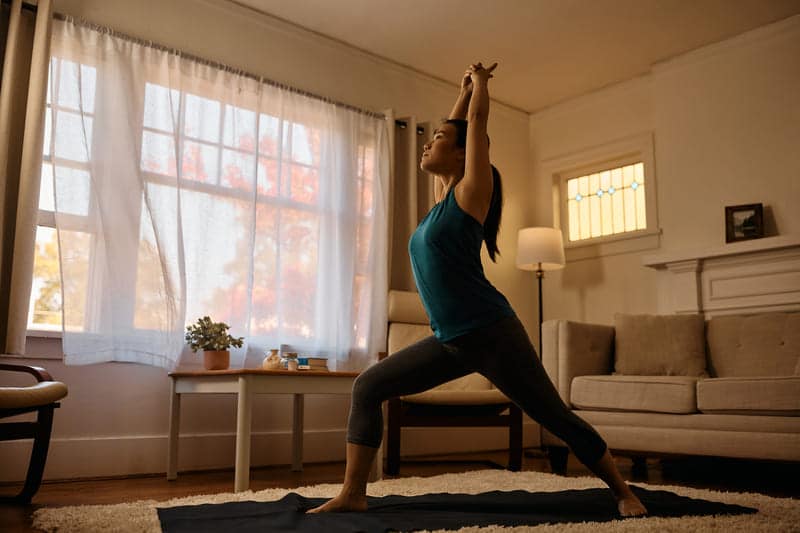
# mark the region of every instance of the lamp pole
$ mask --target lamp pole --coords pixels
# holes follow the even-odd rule
[[[538,267],[536,271],[536,276],[538,280],[538,331],[539,335],[538,340],[538,356],[541,361],[542,357],[542,334],[543,312],[542,283],[544,272],[541,267],[541,263],[538,263]]]

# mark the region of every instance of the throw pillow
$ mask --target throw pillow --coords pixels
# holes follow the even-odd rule
[[[706,376],[705,335],[705,323],[703,315],[698,314],[686,315],[629,315],[617,313],[615,317],[615,374],[638,375]]]

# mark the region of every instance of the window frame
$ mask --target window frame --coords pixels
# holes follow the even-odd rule
[[[294,127],[303,127],[312,130],[320,128],[315,122],[318,113],[310,109],[290,117],[276,117],[279,121],[278,137],[280,145],[279,152],[273,155],[259,154],[257,143],[252,154],[239,148],[226,145],[222,134],[226,106],[241,107],[238,103],[219,100],[208,92],[201,81],[197,86],[180,90],[177,129],[176,137],[179,143],[178,154],[183,154],[182,145],[187,140],[202,145],[212,146],[218,151],[216,180],[207,183],[180,177],[180,171],[173,177],[139,167],[145,182],[150,184],[174,187],[180,182],[182,188],[218,195],[233,199],[250,196],[248,192],[223,185],[221,162],[224,150],[229,150],[273,161],[279,166],[286,166],[289,181],[279,180],[275,194],[257,193],[257,203],[265,205],[270,205],[280,210],[289,209],[306,212],[321,220],[325,217],[326,208],[319,198],[312,202],[292,198],[290,190],[283,191],[284,185],[291,188],[291,168],[297,166],[316,172],[319,180],[320,163],[300,161],[293,157]],[[186,110],[185,100],[189,94],[219,102],[222,110],[220,116],[220,137],[216,142],[206,141],[186,133],[183,127]],[[77,63],[79,69],[84,66],[99,68],[79,58],[54,56],[50,59],[58,63],[53,72],[52,102],[46,106],[46,120],[52,122],[49,156],[45,154],[43,145],[42,164],[52,164],[54,174],[57,163],[89,171],[92,161],[84,163],[56,158],[54,153],[56,124],[56,115],[61,108],[57,101],[61,66],[65,62]],[[139,122],[135,124],[140,140],[146,132],[165,133],[144,124],[144,102],[147,83],[163,86],[157,74],[146,76],[141,89],[140,107],[137,111]],[[93,205],[90,201],[88,216],[60,215],[63,219],[69,219],[69,229],[92,234]],[[368,182],[374,189],[375,179],[367,179],[363,171],[366,160],[366,154],[356,169],[355,186],[359,193],[359,206],[363,201],[362,189]],[[25,335],[30,338],[62,338],[63,322],[59,330],[28,328]],[[38,208],[37,228],[41,226],[56,229],[56,212]],[[299,348],[315,340],[291,333],[284,341]],[[94,287],[87,287],[86,322],[91,323],[91,293]],[[354,279],[370,277],[368,266],[357,265]],[[262,115],[269,114],[269,110],[246,107],[241,108],[254,112],[259,125]],[[374,217],[374,205],[371,215],[359,214],[359,223]],[[99,133],[95,126],[92,130],[92,144]],[[95,100],[99,97],[101,86],[95,85]],[[96,119],[96,110],[82,113]],[[131,327],[134,327],[134,310],[131,310]],[[359,145],[359,151],[365,150],[368,145]],[[136,290],[134,283],[128,285],[131,291]],[[94,147],[90,147],[91,154],[97,153]],[[258,187],[257,174],[253,186]],[[74,113],[72,108],[64,108]],[[176,165],[181,165],[181,161],[176,161]],[[256,337],[264,336],[257,332]],[[354,307],[350,312],[357,312]]]
[[[553,227],[562,231],[566,261],[592,258],[651,249],[659,247],[661,230],[658,225],[657,188],[653,136],[652,132],[645,132],[560,156],[547,159],[542,162],[543,177],[552,184],[553,216]],[[567,181],[574,178],[639,162],[643,163],[643,171],[645,178],[646,228],[574,241],[569,241],[569,222]]]
[[[90,173],[90,160],[85,163],[69,159],[57,158],[55,154],[57,124],[59,112],[88,116],[93,120],[90,154],[97,153],[94,146],[96,110],[89,111],[62,106],[59,102],[60,83],[64,62],[77,64],[79,70],[84,67],[97,69],[97,65],[87,62],[80,58],[51,56],[49,68],[53,71],[53,78],[49,79],[45,105],[45,129],[50,123],[50,145],[46,155],[43,137],[42,160],[40,167],[40,181],[42,167],[47,163],[52,167],[53,189],[55,195],[56,166],[72,168]],[[67,230],[86,233],[91,237],[90,258],[95,252],[96,240],[94,236],[92,220],[96,217],[94,203],[89,200],[87,215],[61,213],[61,220],[66,223]],[[41,193],[37,204],[36,233],[39,227],[49,228],[58,232],[55,210],[40,209]],[[26,338],[63,338],[63,300],[62,302],[62,322],[59,329],[26,328]],[[85,320],[90,321],[95,318],[89,314],[94,312],[88,303],[95,288],[87,285],[85,312]],[[34,310],[33,303],[29,305],[28,317],[29,322]],[[93,96],[97,99],[98,87],[96,83]],[[82,104],[83,95],[79,94],[78,97]],[[28,322],[28,325],[38,325]]]

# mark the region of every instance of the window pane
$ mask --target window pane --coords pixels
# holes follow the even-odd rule
[[[270,115],[260,114],[259,135],[259,141],[258,150],[260,155],[276,157],[278,153],[279,145],[278,139],[280,126],[279,118]]]
[[[255,232],[253,258],[253,280],[251,330],[252,335],[274,335],[278,330],[277,282],[278,242],[277,232],[279,208],[269,204],[258,204],[256,210]]]
[[[57,111],[57,117],[55,147],[55,153],[56,157],[81,162],[88,162],[91,156],[92,129],[93,121],[92,117],[84,116],[82,120],[80,115],[75,113],[64,111]]]
[[[44,126],[45,126],[44,132],[43,145],[42,149],[43,151],[43,155],[47,158],[49,158],[51,154],[52,134],[52,108],[48,106],[46,109],[45,114]]]
[[[227,146],[251,152],[255,151],[256,123],[256,114],[252,111],[236,107],[229,105],[225,105],[225,112],[223,141]]]
[[[223,152],[221,185],[229,187],[248,191],[252,190],[255,177],[255,157],[251,155],[246,155],[241,152],[224,149]]]
[[[294,124],[292,128],[292,160],[301,163],[308,165],[319,165],[319,152],[320,148],[319,135],[319,131],[312,129],[300,124]]]
[[[184,134],[194,138],[210,142],[219,142],[221,105],[218,101],[213,100],[201,97],[191,94],[186,94],[185,102],[186,106],[184,118]]]
[[[375,152],[374,148],[370,147],[366,147],[364,151],[363,173],[362,174],[363,177],[368,180],[374,180],[375,174]]]
[[[53,211],[55,210],[54,200],[53,179],[53,168],[51,164],[45,162],[42,166],[40,181],[40,189],[39,208],[40,210]]]
[[[278,190],[278,165],[275,159],[259,158],[257,182],[258,195],[277,196]]]
[[[59,81],[58,102],[59,106],[81,111],[85,113],[94,113],[96,74],[95,68],[69,61],[63,60],[61,65]],[[79,100],[79,93],[81,97]]]
[[[292,304],[282,309],[281,318],[281,329],[290,334],[309,339],[314,335],[315,299],[317,280],[317,257],[319,233],[318,216],[314,213],[289,209],[282,209],[280,217],[279,236],[281,256],[279,288],[283,300]]]
[[[569,241],[575,241],[580,239],[580,229],[579,227],[580,223],[578,206],[578,202],[575,200],[568,200],[569,220]]]
[[[374,213],[373,196],[373,189],[374,181],[359,180],[359,184],[361,189],[361,206],[360,215],[366,217],[372,217]]]
[[[369,254],[372,242],[372,238],[373,220],[366,218],[362,218],[358,226],[357,235],[357,241],[356,245],[357,251],[357,262],[356,271],[366,273],[369,265]]]
[[[299,165],[289,164],[288,169],[284,165],[282,174],[283,182],[281,189],[282,194],[289,197],[293,200],[309,204],[316,204],[318,197],[319,180],[317,170]]]
[[[85,331],[86,311],[89,302],[88,283],[89,267],[91,255],[92,235],[84,232],[61,230],[60,235],[60,249],[62,256],[61,266],[65,283],[63,290],[64,296],[64,314],[66,318],[65,329],[69,331]]]
[[[137,259],[134,324],[136,329],[162,329],[169,319],[169,311],[165,306],[165,299],[163,295],[167,292],[162,271],[161,264],[151,219],[147,208],[143,200],[142,207],[142,216]]]
[[[57,231],[53,228],[37,226],[30,308],[28,319],[27,329],[61,330],[61,298],[60,271],[58,261],[58,250]]]
[[[176,176],[175,150],[173,138],[172,136],[155,133],[144,130],[142,141],[142,152],[141,169],[147,171],[174,177]]]
[[[171,133],[175,131],[174,125],[178,123],[180,100],[180,93],[175,90],[170,91],[167,87],[160,86],[155,84],[147,83],[145,89],[144,126],[147,127],[160,130]]]
[[[57,165],[55,169],[57,200],[57,209],[59,213],[79,215],[85,216],[89,214],[90,190],[90,177],[87,171]]]
[[[215,147],[199,143],[189,141],[185,141],[183,150],[182,169],[181,178],[200,182],[216,184],[218,175],[218,156],[219,150]]]

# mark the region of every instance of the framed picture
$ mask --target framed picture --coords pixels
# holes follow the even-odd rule
[[[763,220],[763,208],[762,203],[733,206],[725,206],[726,243],[759,238],[764,237]]]

